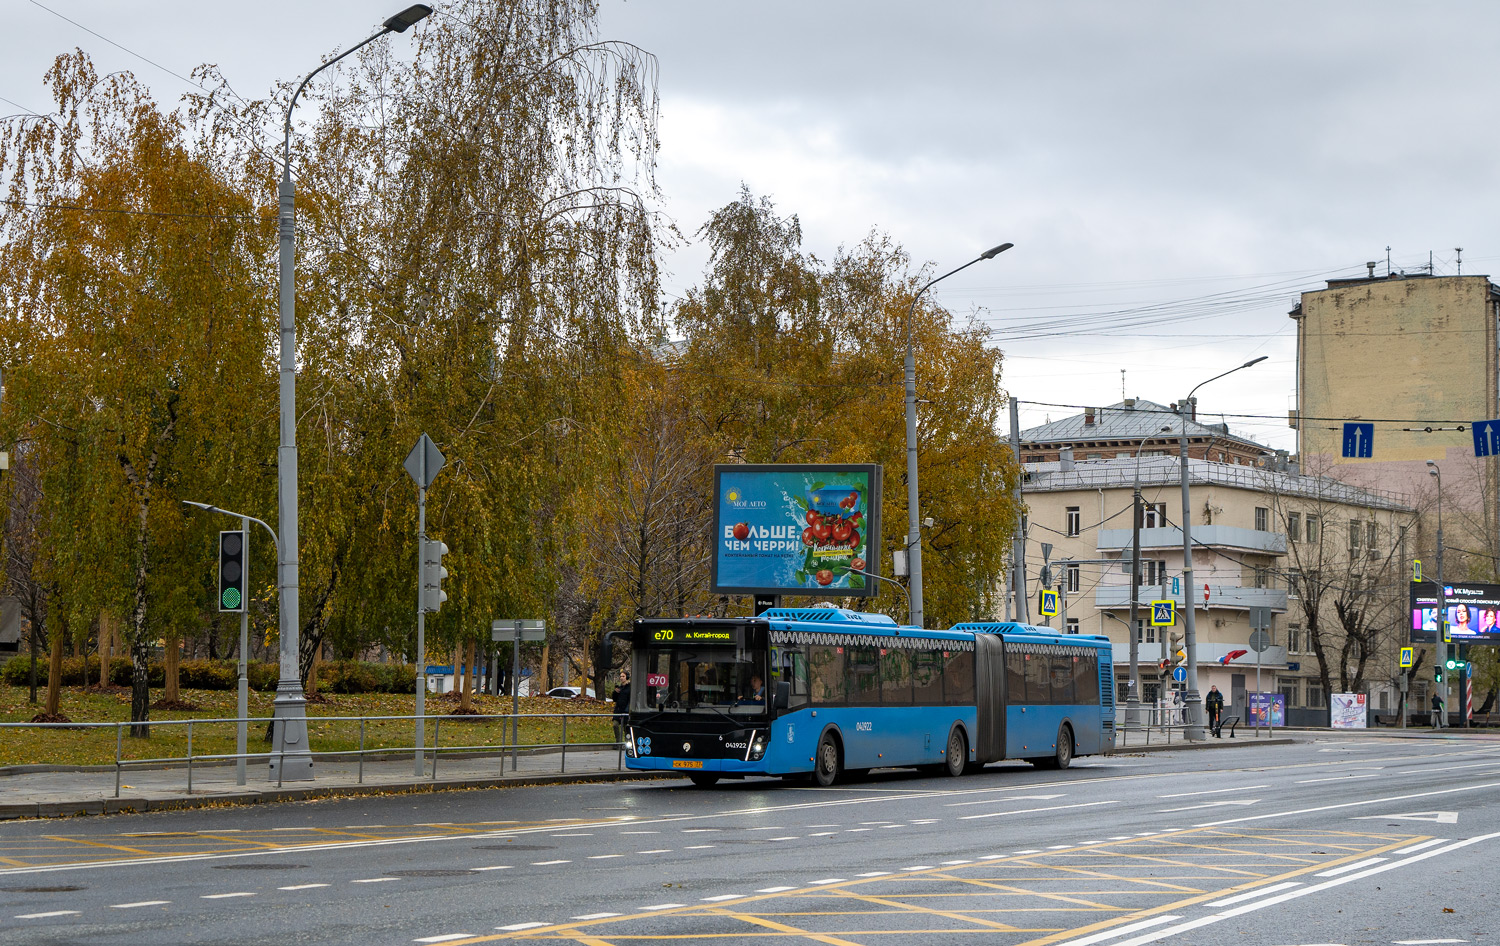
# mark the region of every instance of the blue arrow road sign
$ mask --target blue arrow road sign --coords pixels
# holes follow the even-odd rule
[[[1360,423],[1348,422],[1343,424],[1342,456],[1348,458],[1367,458],[1372,457],[1372,451],[1374,428],[1373,423]]]
[[[1185,667],[1175,667],[1172,674],[1174,680],[1178,682],[1185,682],[1187,677],[1187,672]]]
[[[1476,457],[1500,455],[1500,420],[1474,421],[1472,428],[1474,447]]]

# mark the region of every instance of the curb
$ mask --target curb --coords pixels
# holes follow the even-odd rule
[[[1271,738],[1259,740],[1247,740],[1241,743],[1236,740],[1221,745],[1214,742],[1183,742],[1171,744],[1114,747],[1102,754],[1109,756],[1143,754],[1172,751],[1196,751],[1225,748],[1234,748],[1254,746],[1276,746],[1297,744],[1297,740],[1286,738]]]
[[[356,797],[368,795],[406,794],[543,785],[561,785],[602,781],[638,781],[682,777],[669,773],[620,771],[511,777],[441,779],[380,785],[372,783],[356,785],[297,788],[284,787],[176,797],[152,797],[140,796],[72,801],[0,804],[0,820],[37,819],[191,809],[233,805],[249,805],[339,797]]]

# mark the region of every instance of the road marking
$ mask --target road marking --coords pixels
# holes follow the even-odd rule
[[[738,899],[742,899],[744,895],[736,894],[729,894],[717,896],[701,898],[702,902],[720,902]]]
[[[608,859],[624,857],[626,855],[621,854],[608,854],[604,855],[593,855],[588,857],[588,859]]]
[[[983,804],[991,804],[999,802],[1022,800],[1051,800],[1065,796],[1065,792],[1057,794],[1027,795],[993,798],[966,802],[945,804],[945,807],[959,807]]]
[[[1458,813],[1453,811],[1432,811],[1428,812],[1419,812],[1371,816],[1360,816],[1351,820],[1380,820],[1387,819],[1398,820],[1421,821],[1449,824],[1456,824],[1458,820]]]
[[[951,860],[942,862],[942,866],[954,866],[972,863],[974,862],[971,860]]]
[[[1181,807],[1156,810],[1160,813],[1166,813],[1187,811],[1218,807],[1233,806],[1246,806],[1258,803],[1261,799],[1241,799],[1237,800],[1218,801]]]
[[[452,933],[428,937],[415,939],[414,942],[419,943],[440,943],[460,939],[472,938],[473,934],[465,933]]]
[[[1433,838],[1416,844],[1394,850],[1393,853],[1403,855],[1410,853],[1443,843],[1447,843],[1452,839],[1446,838]]]
[[[497,930],[514,931],[518,931],[542,927],[550,925],[546,923],[536,922],[528,922],[496,927]]]
[[[774,887],[765,888],[755,891],[758,893],[777,893],[797,889],[789,886],[776,886]]]
[[[1384,862],[1389,858],[1381,857],[1374,857],[1315,874],[1316,877],[1333,877]]]
[[[800,836],[782,836],[784,837],[771,838],[770,841],[775,842],[795,840],[800,839]]]
[[[689,850],[710,849],[716,847],[716,845],[708,844],[704,845],[695,845],[685,846],[684,850]]]
[[[846,882],[847,878],[827,878],[819,880],[812,881],[807,885],[814,886],[828,885],[832,884]]]
[[[233,892],[208,895],[202,895],[200,899],[224,899],[235,898],[252,897],[256,895],[254,892]]]
[[[491,871],[512,869],[512,865],[493,865],[491,866],[487,866],[471,868],[474,871]]]
[[[723,829],[715,828],[688,828],[686,829],[681,829],[681,833],[696,833],[719,832]]]
[[[1205,795],[1245,791],[1268,788],[1269,785],[1262,784],[1244,787],[1192,792],[1157,795],[1158,798],[1196,797],[1201,795]],[[1117,840],[1117,838],[1111,838],[1111,840]]]
[[[681,908],[687,905],[676,903],[666,903],[662,904],[641,907],[640,910],[651,911],[658,911]]]
[[[356,879],[349,882],[353,883],[370,883],[387,882],[399,880],[399,878],[389,877],[381,877],[377,878]]]
[[[616,917],[623,914],[611,912],[600,912],[570,917],[574,920],[592,920]]]
[[[1373,774],[1349,775],[1345,775],[1305,780],[1297,780],[1294,784],[1311,784],[1335,781],[1341,781],[1381,777],[1381,775],[1372,773]]]
[[[114,909],[127,909],[152,906],[165,905],[169,905],[172,901],[158,900],[154,900],[110,905]]]
[[[551,860],[539,862],[532,862],[531,866],[551,866],[570,863],[572,861],[565,859],[561,859],[559,860]]]
[[[1352,807],[1383,804],[1410,799],[1457,793],[1476,793],[1484,789],[1500,787],[1499,782],[1462,787],[1430,791],[1321,806],[1204,823],[1193,825],[1200,828],[1215,827],[1252,821],[1293,816]]]
[[[1416,940],[1394,941],[1394,946],[1436,946],[1436,944],[1456,944],[1467,943],[1467,940],[1457,939],[1425,939],[1421,940]]]
[[[856,876],[863,878],[870,878],[891,875],[891,872],[881,871],[874,871],[859,874]]]
[[[61,910],[63,911],[55,911],[39,913],[20,915],[15,916],[16,919],[36,919],[72,915],[81,915],[79,911]]]
[[[1206,906],[1215,907],[1227,906],[1268,895],[1295,887],[1302,886],[1301,882],[1291,881],[1254,890],[1241,894],[1207,903]]]
[[[673,849],[655,849],[651,850],[638,851],[637,854],[650,854],[669,853]]]
[[[1049,846],[1046,850],[1062,850],[1067,849],[1075,845],[1064,845],[1057,845]]]
[[[811,828],[838,828],[842,826],[838,824],[816,824],[808,826]]]
[[[1026,855],[1042,853],[1042,849],[1026,849],[1024,850],[1019,850],[1012,852],[1012,855]]]
[[[1165,915],[1144,920],[1107,930],[1077,939],[1069,940],[1056,944],[1056,946],[1089,946],[1117,936],[1135,932],[1181,919],[1181,916],[1171,915]]]
[[[293,891],[327,887],[331,885],[327,883],[308,883],[304,884],[278,887],[277,890],[288,891]]]
[[[934,869],[934,865],[918,865],[916,866],[906,867],[900,869],[904,872],[920,871]]]
[[[1102,801],[1036,808],[1011,811],[997,812],[966,816],[962,816],[957,820],[972,820],[1028,813],[1032,813],[1116,804],[1118,800]]]
[[[849,833],[868,832],[874,829],[868,828],[854,828],[852,829],[846,829],[846,832]]]
[[[808,835],[808,837],[821,837],[830,836],[834,835],[838,833],[837,831],[826,831],[824,832],[819,832]]]

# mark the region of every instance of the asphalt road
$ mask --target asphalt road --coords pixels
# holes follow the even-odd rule
[[[681,943],[986,944],[1058,943],[1073,946],[1132,946],[1146,942],[1212,944],[1494,943],[1494,878],[1500,840],[1500,738],[1401,739],[1369,734],[1319,737],[1297,744],[1086,759],[1063,773],[1004,763],[956,780],[893,772],[829,789],[758,779],[700,791],[681,781],[606,783],[380,797],[0,825],[0,943],[43,944],[451,943],[512,941],[610,944],[669,938]]]

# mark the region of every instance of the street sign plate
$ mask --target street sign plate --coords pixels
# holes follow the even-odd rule
[[[1420,559],[1415,559],[1413,562],[1413,576],[1412,581],[1418,583],[1422,582],[1422,563]]]
[[[1500,420],[1475,421],[1472,425],[1472,433],[1476,458],[1494,455],[1500,455]]]
[[[1250,625],[1253,630],[1268,630],[1271,625],[1271,609],[1268,607],[1249,607]]]
[[[1156,626],[1175,626],[1175,600],[1156,600],[1151,602],[1152,608],[1151,625]]]
[[[1185,682],[1187,678],[1187,671],[1185,667],[1177,667],[1173,669],[1172,676],[1175,681],[1180,682]]]
[[[1180,584],[1181,580],[1180,576],[1173,576],[1171,584],[1173,596],[1181,593],[1181,586]]]
[[[1057,615],[1059,610],[1058,601],[1058,592],[1044,589],[1040,592],[1038,609],[1041,615],[1046,616],[1053,616]]]
[[[1374,427],[1373,423],[1348,422],[1343,424],[1342,456],[1348,458],[1371,458],[1372,454]]]
[[[492,622],[491,639],[496,642],[507,641],[537,642],[544,641],[546,637],[546,624],[544,620],[536,619],[497,619]]]
[[[445,457],[426,433],[423,432],[402,465],[419,487],[423,489],[428,488],[445,463]]]
[[[1251,649],[1258,653],[1262,653],[1271,646],[1271,638],[1267,631],[1258,629],[1252,632],[1249,638],[1248,644]]]
[[[1403,668],[1411,668],[1414,663],[1414,647],[1402,647],[1400,651],[1400,666]]]

